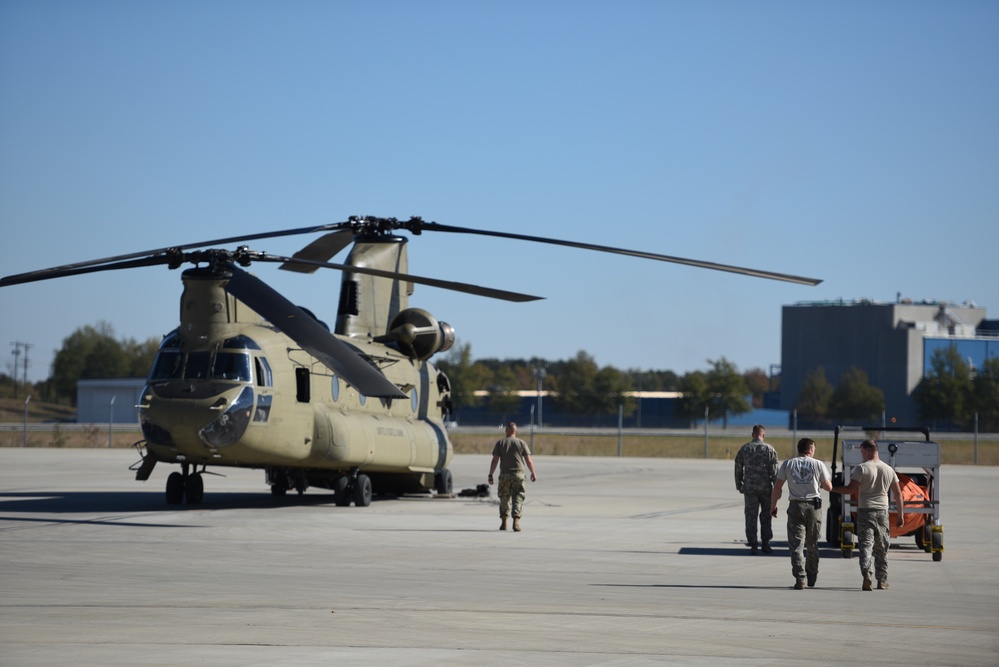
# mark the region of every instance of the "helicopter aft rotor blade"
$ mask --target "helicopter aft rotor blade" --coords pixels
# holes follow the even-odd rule
[[[283,257],[265,254],[255,255],[253,261],[277,262],[286,262],[280,268],[295,264],[301,264],[317,268],[326,268],[392,279],[396,279],[459,292],[514,302],[526,302],[540,300],[544,298],[537,296],[457,282],[441,280],[359,266],[353,266],[300,258],[297,253],[294,257]]]
[[[0,287],[10,285],[90,272],[82,269],[209,246],[311,233],[332,232],[315,241],[294,256],[299,259],[318,260],[329,259],[351,242],[357,233],[367,230],[383,231],[404,229],[418,235],[424,230],[486,236],[563,246],[637,257],[812,286],[820,284],[823,280],[806,277],[647,252],[543,237],[453,226],[425,221],[418,217],[403,221],[392,218],[353,216],[346,221],[314,226],[237,236],[126,254],[9,276],[0,280]],[[292,264],[280,267],[296,270]],[[124,266],[106,266],[106,268],[128,268]]]
[[[751,276],[813,286],[819,284],[823,280],[793,275],[754,269],[665,255],[643,251],[631,250],[599,245],[534,236],[450,226],[426,221],[420,228],[426,231],[438,231],[487,236],[550,244],[631,256],[704,268]]]
[[[303,348],[307,352],[321,361],[365,396],[387,398],[404,398],[408,396],[345,343],[325,330],[317,321],[265,283],[234,265],[230,265],[231,277],[226,288],[231,294],[257,312]]]
[[[342,250],[353,242],[355,235],[353,229],[341,229],[336,231],[328,233],[313,241],[293,255],[293,259],[306,261],[287,262],[279,267],[280,269],[304,273],[313,273],[323,266],[315,262],[327,262]]]

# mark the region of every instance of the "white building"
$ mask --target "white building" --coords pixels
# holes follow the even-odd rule
[[[139,401],[139,397],[145,383],[145,378],[122,378],[118,379],[97,379],[77,380],[77,423],[105,424],[109,423],[138,425],[138,411],[135,406]]]

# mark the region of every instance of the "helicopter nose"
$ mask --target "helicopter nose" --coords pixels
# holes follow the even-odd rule
[[[229,445],[237,441],[244,433],[250,421],[253,406],[254,396],[252,388],[247,386],[243,388],[237,398],[221,414],[199,430],[198,435],[202,442],[207,446],[214,449]],[[219,409],[213,405],[213,409]]]
[[[217,387],[209,395],[201,396],[208,391],[198,392],[182,392],[179,386],[163,386],[147,389],[141,412],[141,424],[144,437],[149,443],[183,451],[194,456],[202,446],[214,450],[236,443],[243,436],[251,418],[254,401],[254,393],[251,387],[227,387],[220,393]]]

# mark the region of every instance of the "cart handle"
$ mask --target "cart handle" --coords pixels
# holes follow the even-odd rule
[[[924,435],[926,442],[930,442],[930,436],[929,429],[924,426],[915,427],[883,426],[854,426],[836,425],[834,432],[834,446],[832,458],[832,474],[835,475],[839,435],[841,430],[870,431],[893,432],[919,432]]]

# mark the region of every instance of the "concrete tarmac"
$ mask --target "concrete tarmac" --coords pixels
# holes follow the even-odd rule
[[[744,545],[742,501],[734,486],[731,461],[537,456],[539,482],[529,485],[522,533],[500,532],[496,498],[376,498],[368,508],[336,507],[325,489],[272,499],[261,471],[217,469],[227,477],[206,476],[204,504],[168,507],[164,500],[165,477],[174,467],[160,464],[148,482],[136,482],[127,467],[138,459],[132,450],[0,449],[0,665],[461,665],[834,665],[999,665],[999,469],[945,465],[940,473],[945,552],[938,563],[906,537],[892,542],[889,591],[862,592],[858,561],[823,547],[817,588],[794,591],[784,529],[786,500],[780,504],[774,554],[751,556]],[[452,465],[456,492],[485,482],[489,456],[457,456]]]

